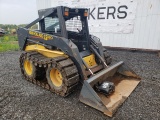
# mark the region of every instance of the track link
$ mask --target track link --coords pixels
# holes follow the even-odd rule
[[[58,57],[54,58],[48,58],[44,56],[37,52],[25,52],[21,54],[19,59],[22,76],[27,80],[39,86],[57,94],[64,97],[68,95],[74,91],[79,82],[79,76],[78,71],[72,60],[63,56]],[[55,65],[55,62],[61,70],[62,75],[65,76],[65,83],[64,82],[65,86],[64,89],[60,91],[54,90],[56,89],[51,88],[47,81],[46,76],[46,71],[48,67]],[[31,78],[26,75],[24,71],[23,64],[25,59],[27,59],[31,61],[35,66],[36,67],[37,77],[35,78]]]

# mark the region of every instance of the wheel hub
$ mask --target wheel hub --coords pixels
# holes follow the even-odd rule
[[[58,69],[52,68],[50,72],[50,77],[52,82],[56,87],[60,87],[62,84],[62,76]]]
[[[31,62],[29,60],[25,60],[24,63],[24,68],[26,72],[28,75],[32,75],[33,71],[33,67]]]

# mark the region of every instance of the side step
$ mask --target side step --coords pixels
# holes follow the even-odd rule
[[[124,64],[123,61],[120,62],[110,67],[105,69],[106,70],[101,71],[94,76],[85,81],[84,82],[80,95],[79,100],[80,98],[80,101],[98,110],[111,117],[115,113],[119,106],[123,103],[136,87],[139,83],[140,81],[140,77],[133,71]],[[105,80],[113,82],[115,85],[115,92],[109,96],[106,97],[106,96],[100,93],[96,92],[93,88],[96,83],[105,81]]]

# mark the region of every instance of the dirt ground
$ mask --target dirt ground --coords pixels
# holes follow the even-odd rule
[[[18,120],[16,119],[23,120],[21,119],[28,120],[32,119],[43,120],[54,120],[58,119],[71,120],[77,119],[75,120],[102,120],[106,119],[113,120],[127,120],[131,119],[138,120],[156,120],[160,119],[160,58],[158,58],[157,54],[153,53],[124,51],[108,51],[112,56],[114,61],[118,61],[122,60],[138,74],[143,78],[140,83],[136,89],[114,115],[111,119],[102,113],[92,108],[85,105],[78,100],[79,95],[80,91],[80,87],[72,94],[69,97],[65,98],[60,97],[50,92],[23,79],[22,79],[20,71],[18,59],[20,54],[19,50],[18,52],[8,52],[0,53],[0,120],[13,119]]]

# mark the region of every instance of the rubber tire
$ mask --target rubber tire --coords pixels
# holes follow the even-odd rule
[[[32,71],[33,71],[31,75],[28,75],[25,70],[24,66],[24,62],[27,58],[23,60],[23,69],[24,73],[27,77],[35,79],[37,75],[36,72],[37,74],[36,69],[36,68],[34,64],[29,60],[31,62],[32,66]]]
[[[52,65],[51,66],[47,68],[46,72],[46,76],[49,86],[50,84],[51,89],[54,89],[56,91],[57,95],[58,93],[63,91],[64,95],[66,91],[67,93],[67,85],[65,85],[65,80],[67,79],[64,72],[63,74],[61,68],[60,69],[56,63],[52,63]],[[53,69],[51,68],[55,68],[58,69],[61,73],[63,79],[62,80],[62,85],[58,87],[53,84],[51,79],[50,76],[50,71]]]
[[[31,62],[33,69],[33,73],[30,75],[27,74],[24,68],[24,62],[27,58],[28,60],[27,55],[24,60],[23,58],[23,60],[22,64],[23,62],[22,67],[23,65],[22,70],[26,76],[32,79],[41,80],[43,80],[45,77],[45,69],[43,68],[37,67]]]

